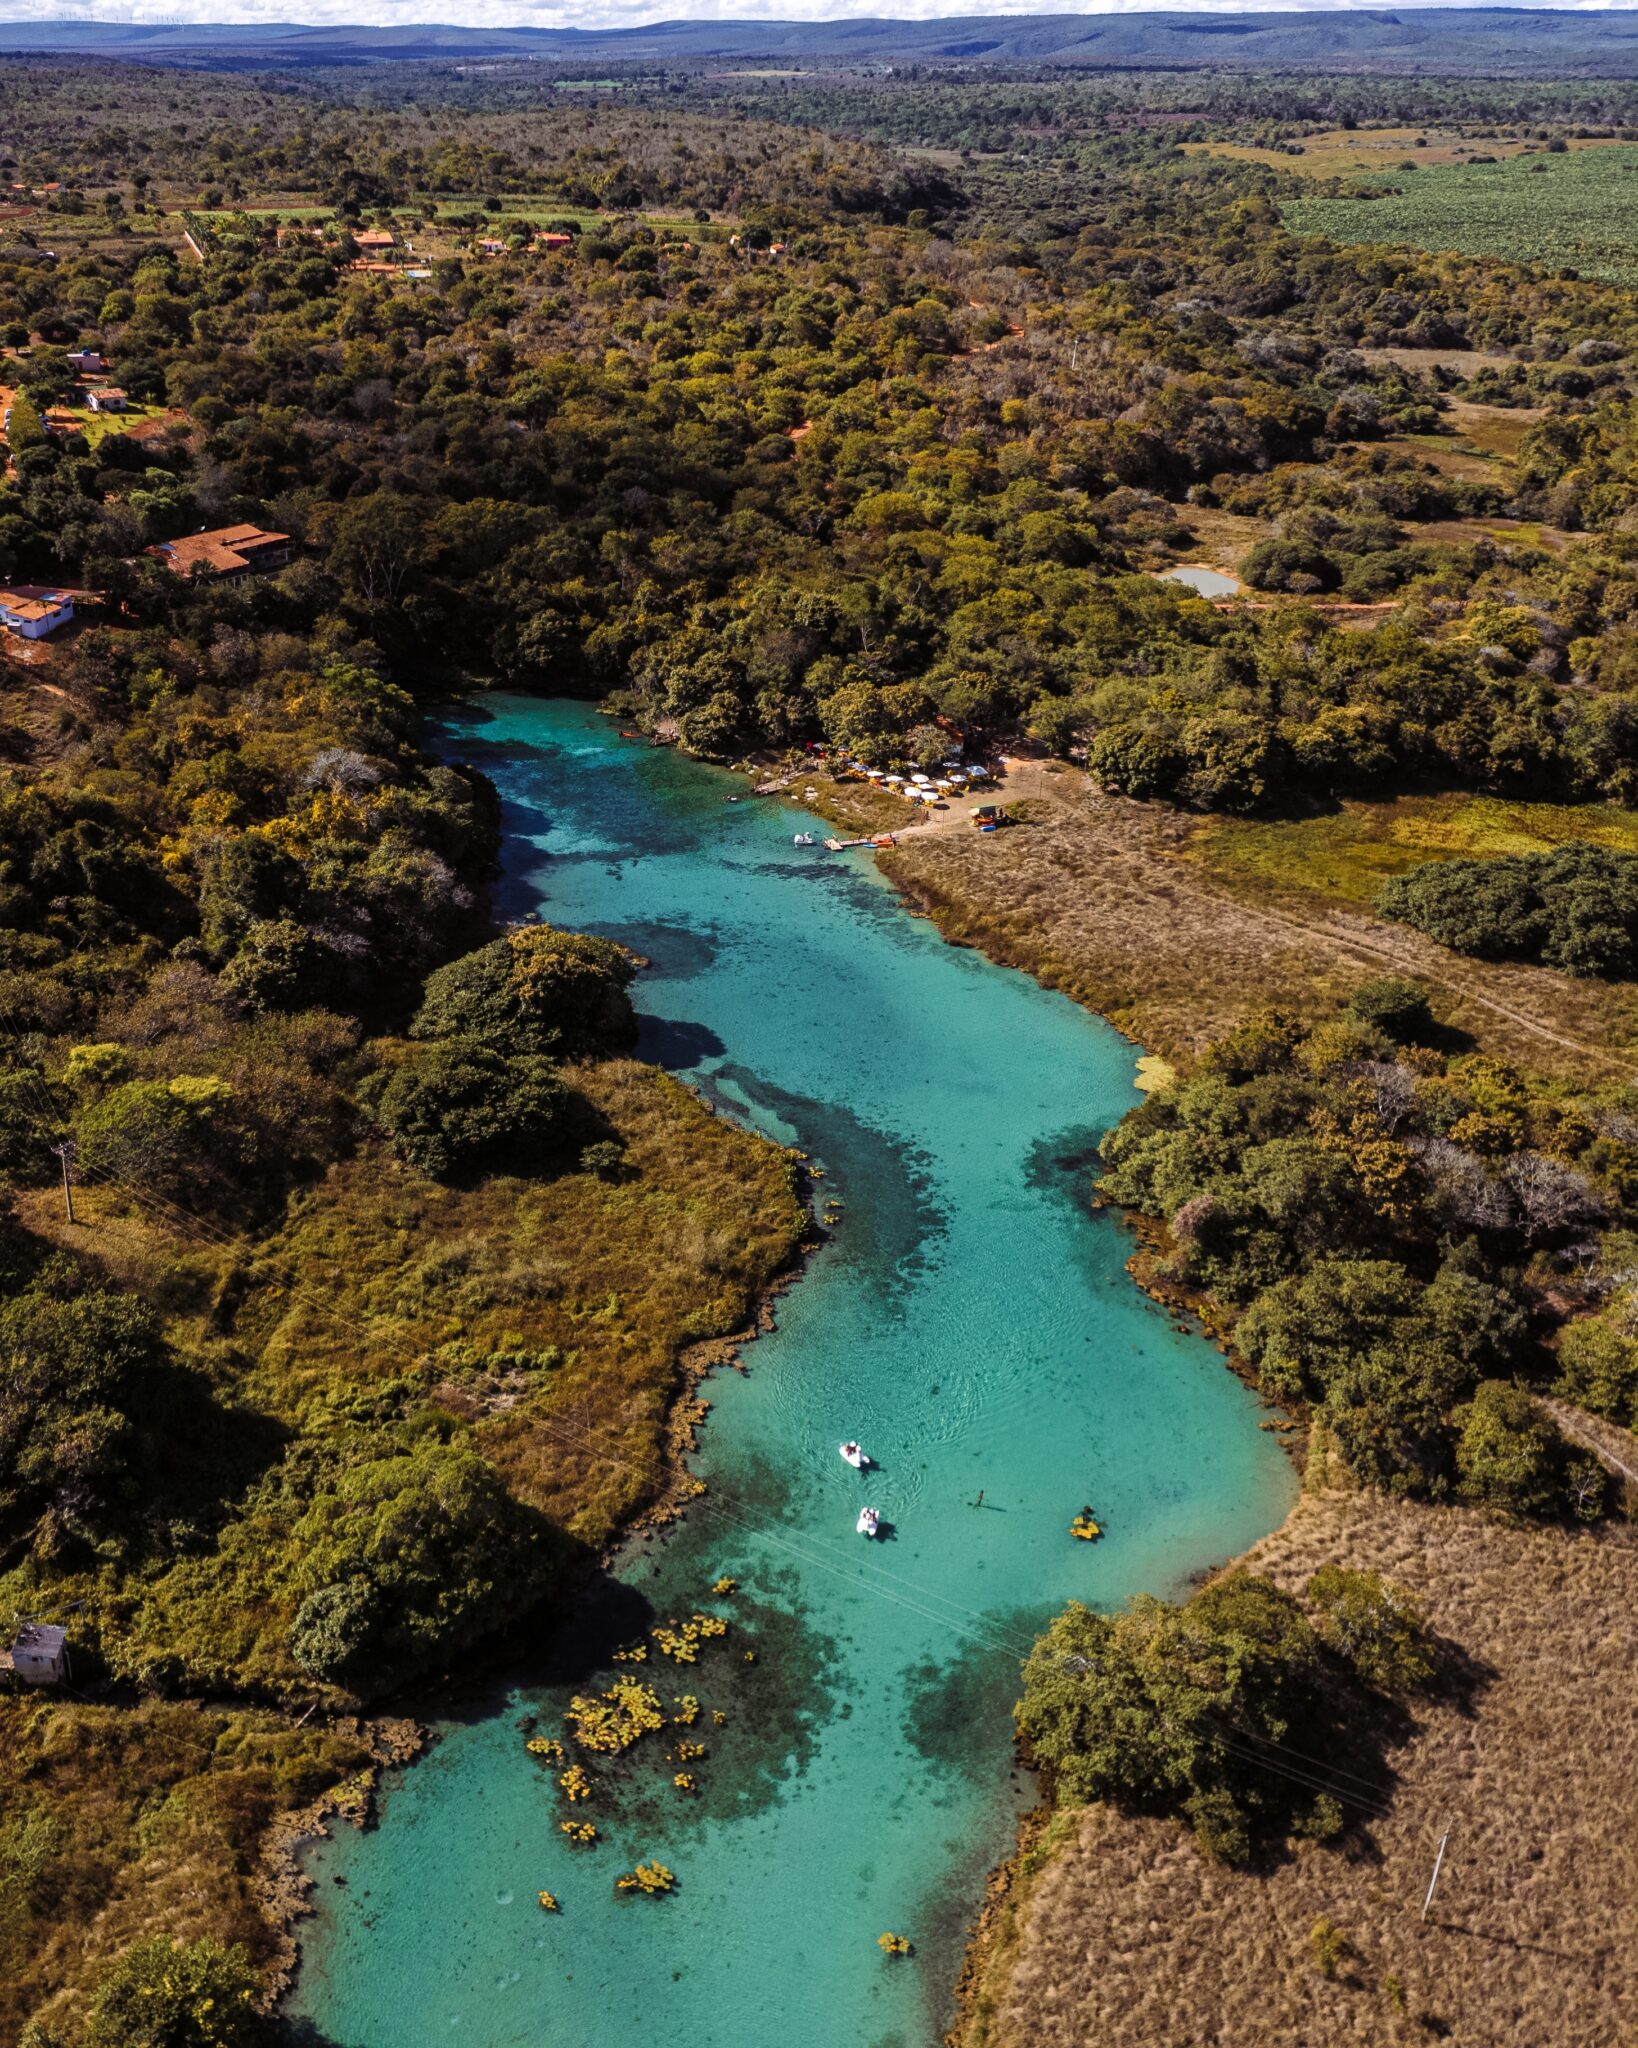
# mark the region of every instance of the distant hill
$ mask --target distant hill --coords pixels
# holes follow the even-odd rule
[[[1408,6],[1367,11],[956,16],[907,23],[869,18],[819,23],[672,21],[621,30],[503,29],[433,25],[373,26],[153,25],[67,20],[0,23],[0,53],[72,53],[211,67],[311,65],[378,61],[522,57],[561,63],[698,66],[703,64],[960,65],[1286,69],[1621,77],[1638,76],[1638,12]]]

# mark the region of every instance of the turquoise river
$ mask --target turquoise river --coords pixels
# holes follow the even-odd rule
[[[1089,1205],[1094,1144],[1135,1098],[1133,1048],[1070,1002],[943,940],[903,908],[866,855],[795,846],[796,831],[825,829],[786,801],[725,801],[744,784],[676,754],[630,743],[586,704],[490,696],[451,722],[446,745],[494,778],[506,806],[503,911],[619,937],[654,963],[638,984],[644,1050],[730,1113],[821,1160],[842,1218],[738,1373],[718,1372],[696,1469],[710,1488],[677,1531],[630,1544],[594,1622],[513,1645],[506,1679],[438,1725],[431,1753],[385,1788],[379,1827],[318,1846],[295,2010],[341,2048],[934,2048],[947,2021],[964,1938],[1030,1789],[1011,1761],[1010,1710],[1031,1636],[1069,1598],[1110,1606],[1139,1590],[1171,1592],[1278,1523],[1294,1485],[1256,1404],[1203,1337],[1181,1332],[1129,1280],[1122,1227]],[[677,1791],[652,1737],[590,1809],[603,1839],[576,1849],[558,1829],[565,1809],[525,1735],[558,1732],[568,1694],[612,1682],[612,1645],[699,1607],[728,1615],[733,1631],[690,1668],[655,1659],[638,1668],[666,1695],[700,1699],[698,1796]],[[654,1855],[677,1874],[669,1898],[615,1897],[613,1876]],[[1093,1546],[1070,1539],[1069,1520],[1089,1502],[1108,1532]],[[855,1436],[880,1463],[861,1476],[837,1454]],[[865,1502],[891,1527],[876,1544],[854,1534]],[[876,1941],[888,1929],[912,1937],[912,1959],[885,1958]]]

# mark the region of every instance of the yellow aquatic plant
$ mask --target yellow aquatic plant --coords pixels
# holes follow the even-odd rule
[[[559,1909],[559,1904],[554,1894],[547,1890],[540,1890],[537,1895],[539,1905],[546,1911],[556,1913]]]
[[[685,1772],[680,1772],[674,1775],[673,1782],[675,1787],[686,1792],[693,1792],[696,1788],[696,1779],[692,1774]]]
[[[622,1678],[598,1697],[574,1696],[565,1714],[578,1744],[607,1755],[620,1755],[647,1734],[666,1725],[659,1697],[650,1686],[635,1678]]]
[[[675,1696],[674,1703],[680,1710],[671,1717],[673,1725],[690,1726],[697,1720],[700,1708],[698,1699],[694,1696]]]
[[[526,1743],[526,1747],[529,1752],[543,1758],[550,1763],[556,1764],[564,1762],[566,1753],[562,1744],[554,1739],[537,1735]]]
[[[705,1756],[707,1752],[706,1747],[702,1742],[684,1740],[677,1745],[676,1755],[679,1761],[690,1761]]]
[[[589,1798],[591,1790],[590,1782],[580,1765],[572,1765],[558,1777],[559,1787],[572,1803]]]
[[[877,1939],[877,1944],[887,1956],[907,1956],[913,1952],[913,1946],[909,1938],[894,1932],[883,1932]]]
[[[587,1821],[564,1820],[559,1823],[560,1829],[570,1840],[578,1845],[590,1845],[598,1839],[598,1831],[595,1825]]]
[[[714,1594],[725,1597],[730,1596],[738,1590],[736,1581],[732,1577],[722,1576],[715,1581],[711,1589]]]
[[[722,1617],[697,1613],[681,1625],[669,1623],[650,1631],[651,1636],[663,1654],[680,1663],[692,1663],[697,1661],[700,1645],[706,1641],[727,1636],[729,1624]]]
[[[1070,1524],[1070,1534],[1083,1541],[1092,1541],[1098,1539],[1102,1532],[1099,1525],[1093,1517],[1091,1509],[1087,1507],[1081,1510]]]
[[[638,1892],[648,1895],[657,1895],[669,1892],[674,1888],[676,1881],[674,1874],[657,1860],[650,1860],[616,1879],[616,1890],[624,1892]]]

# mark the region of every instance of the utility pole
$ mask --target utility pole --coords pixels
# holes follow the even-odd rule
[[[66,1213],[68,1223],[72,1225],[77,1222],[74,1209],[73,1196],[72,1167],[75,1154],[75,1142],[71,1137],[54,1144],[50,1148],[61,1161]]]
[[[1450,1834],[1448,1826],[1440,1840],[1421,1916],[1422,1922],[1426,1922],[1440,1874]]]

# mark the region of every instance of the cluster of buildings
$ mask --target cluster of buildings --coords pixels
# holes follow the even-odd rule
[[[130,403],[127,392],[110,381],[110,364],[97,350],[82,349],[69,352],[68,359],[78,380],[77,403],[94,414],[122,413]],[[63,436],[80,431],[84,423],[74,404],[47,404],[41,408],[41,422],[48,435]],[[0,385],[0,436],[8,436],[16,392],[12,388]]]
[[[0,630],[25,640],[40,640],[72,621],[75,615],[73,593],[53,586],[16,582],[0,587]],[[123,411],[128,403],[126,392],[107,381],[111,365],[97,349],[77,349],[69,352],[68,361],[82,384],[83,401],[93,414]],[[82,422],[74,410],[62,404],[41,408],[41,424],[48,435],[65,435],[79,431]],[[0,437],[8,437],[17,393],[8,387],[0,387]]]
[[[184,578],[226,579],[273,572],[287,565],[291,557],[291,537],[247,522],[232,526],[203,531],[151,546],[145,551],[175,574]],[[25,640],[40,640],[75,618],[74,593],[49,586],[16,583],[0,588],[0,628]]]
[[[534,233],[528,245],[528,251],[548,253],[570,249],[575,239],[570,233],[559,231]],[[479,253],[487,257],[504,256],[514,252],[510,241],[487,236],[477,244]]]

